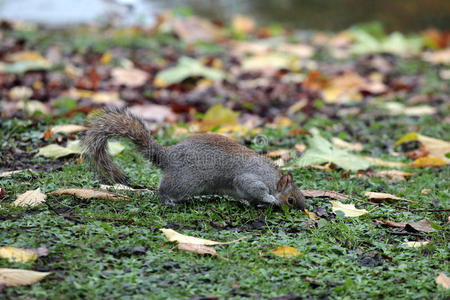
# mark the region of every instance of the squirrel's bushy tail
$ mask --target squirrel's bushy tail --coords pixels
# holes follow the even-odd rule
[[[83,154],[102,175],[111,178],[114,182],[126,183],[126,177],[116,164],[107,150],[107,144],[109,138],[116,137],[124,137],[129,139],[133,142],[140,153],[158,167],[163,167],[166,162],[166,149],[161,145],[152,137],[143,120],[125,109],[113,107],[104,108],[104,113],[99,117],[89,121],[89,128],[82,140]]]

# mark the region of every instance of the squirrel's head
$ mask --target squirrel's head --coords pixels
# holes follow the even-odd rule
[[[291,207],[303,210],[306,208],[305,200],[302,194],[295,185],[293,179],[292,175],[289,173],[281,176],[279,180],[277,185],[278,197],[277,197],[281,203]]]

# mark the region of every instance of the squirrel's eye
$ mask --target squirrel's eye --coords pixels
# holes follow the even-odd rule
[[[289,197],[288,200],[288,204],[293,205],[294,201],[295,200],[291,197]]]

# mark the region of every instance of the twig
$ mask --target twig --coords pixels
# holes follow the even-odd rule
[[[400,209],[412,211],[421,212],[450,212],[450,209],[412,209],[405,207],[399,206],[395,206],[395,208]]]

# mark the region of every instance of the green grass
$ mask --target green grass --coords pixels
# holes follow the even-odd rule
[[[45,246],[50,250],[49,255],[38,259],[34,264],[13,263],[0,259],[0,267],[28,269],[53,272],[47,279],[30,286],[2,289],[0,296],[8,298],[91,299],[174,299],[198,296],[217,296],[221,298],[270,298],[294,292],[307,299],[337,298],[356,299],[444,299],[450,295],[442,288],[435,285],[434,278],[441,272],[449,272],[449,247],[447,213],[415,212],[414,209],[432,209],[435,201],[439,207],[449,208],[449,167],[416,169],[412,178],[405,182],[390,184],[378,178],[341,178],[342,171],[330,172],[308,169],[298,169],[293,172],[297,184],[303,189],[322,189],[338,191],[353,196],[352,202],[361,208],[372,209],[362,196],[364,191],[380,191],[413,200],[417,203],[386,203],[364,216],[357,218],[322,219],[315,223],[309,221],[303,212],[291,210],[259,209],[248,207],[226,198],[211,197],[174,207],[167,207],[159,203],[158,197],[147,192],[126,192],[133,200],[114,201],[102,200],[84,200],[71,196],[49,196],[46,204],[33,208],[16,208],[11,205],[18,194],[40,187],[43,192],[70,187],[99,188],[100,181],[87,165],[77,163],[75,157],[56,161],[30,156],[29,163],[42,166],[44,170],[33,174],[28,172],[0,179],[0,184],[10,197],[0,203],[0,245],[30,248]],[[365,154],[381,157],[389,152],[379,145],[393,145],[396,139],[406,133],[409,122],[424,128],[423,133],[449,140],[449,125],[433,123],[433,118],[423,117],[416,121],[410,118],[386,117],[376,122],[348,121],[335,122],[313,117],[304,128],[318,127],[326,137],[341,133],[340,125],[347,124],[355,134],[349,136],[348,140],[364,140]],[[179,251],[175,244],[167,242],[159,228],[172,228],[184,234],[216,240],[225,241],[247,236],[249,238],[234,244],[216,246],[218,253],[231,261]],[[40,142],[39,134],[49,124],[49,120],[37,122],[2,123],[0,135],[10,137],[1,146],[29,147],[31,155]],[[146,162],[128,145],[127,149],[116,159],[135,184],[156,188],[159,178],[159,171]],[[418,221],[428,218],[438,230],[428,235],[395,235],[398,230],[376,226],[372,220]],[[270,255],[271,250],[283,245],[292,246],[305,254],[291,259]],[[264,130],[269,141],[284,140],[288,129]],[[425,238],[432,242],[420,249],[401,247],[402,242]],[[324,208],[331,214],[329,199],[316,199],[307,201],[310,211],[315,206]],[[292,144],[304,142],[304,137],[285,139]],[[160,135],[159,139],[166,144],[174,143],[173,139]],[[409,206],[411,211],[396,209],[394,205]],[[432,191],[427,195],[420,193],[425,187]],[[81,217],[67,219],[67,215]]]

